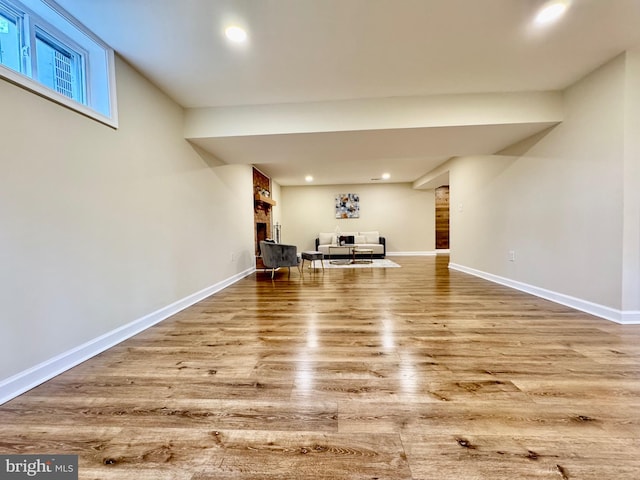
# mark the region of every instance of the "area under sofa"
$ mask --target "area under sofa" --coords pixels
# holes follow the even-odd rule
[[[322,252],[328,258],[347,258],[352,256],[351,246],[363,249],[373,249],[373,258],[384,258],[386,254],[386,241],[385,237],[380,236],[378,231],[371,231],[369,232],[351,232],[329,233],[321,232],[315,240],[316,250]],[[342,237],[347,246],[339,246],[340,237]],[[349,239],[344,237],[353,237],[353,243]]]

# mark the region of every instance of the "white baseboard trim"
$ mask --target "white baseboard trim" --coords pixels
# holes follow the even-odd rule
[[[181,311],[190,306],[220,291],[256,271],[254,266],[231,277],[190,295],[143,317],[104,334],[85,343],[8,378],[0,381],[0,405],[89,359]]]
[[[633,311],[629,310],[627,311],[621,311],[622,314],[621,319],[619,323],[632,325],[630,324],[640,324],[640,311]]]
[[[415,251],[411,252],[386,252],[386,256],[435,256],[437,252],[433,251]]]
[[[618,310],[605,306],[567,295],[520,282],[453,263],[449,263],[449,268],[458,271],[472,275],[542,298],[609,320],[621,324],[640,324],[640,312],[636,311],[626,311]]]

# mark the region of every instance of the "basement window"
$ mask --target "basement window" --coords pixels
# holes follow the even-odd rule
[[[117,115],[115,91],[114,51],[51,0],[0,0],[0,77],[40,95],[113,127],[117,127]]]

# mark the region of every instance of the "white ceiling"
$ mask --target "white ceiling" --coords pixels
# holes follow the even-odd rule
[[[472,93],[561,90],[618,54],[640,44],[640,0],[574,0],[566,16],[560,22],[545,29],[532,28],[532,19],[543,0],[73,0],[57,0],[59,4],[111,45],[124,58],[185,108],[317,102],[353,99]],[[379,176],[383,168],[392,174],[392,181],[411,181],[428,172],[438,163],[460,153],[492,153],[549,126],[542,123],[528,128],[506,124],[490,128],[470,127],[452,139],[448,129],[405,129],[278,135],[262,135],[201,139],[197,143],[227,163],[254,163],[284,186],[305,183],[302,179],[319,160],[323,170],[314,174],[320,183],[362,183]],[[240,47],[227,44],[222,29],[231,22],[247,27],[250,42]]]

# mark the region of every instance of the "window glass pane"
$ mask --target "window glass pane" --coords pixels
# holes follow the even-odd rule
[[[81,78],[80,74],[80,56],[76,53],[66,49],[38,35],[36,37],[36,50],[37,72],[38,80],[46,86],[68,97],[80,102],[83,102],[82,90],[80,82]]]
[[[16,21],[11,19],[0,11],[0,63],[7,67],[19,72],[21,71],[20,52],[20,38],[18,28]]]

